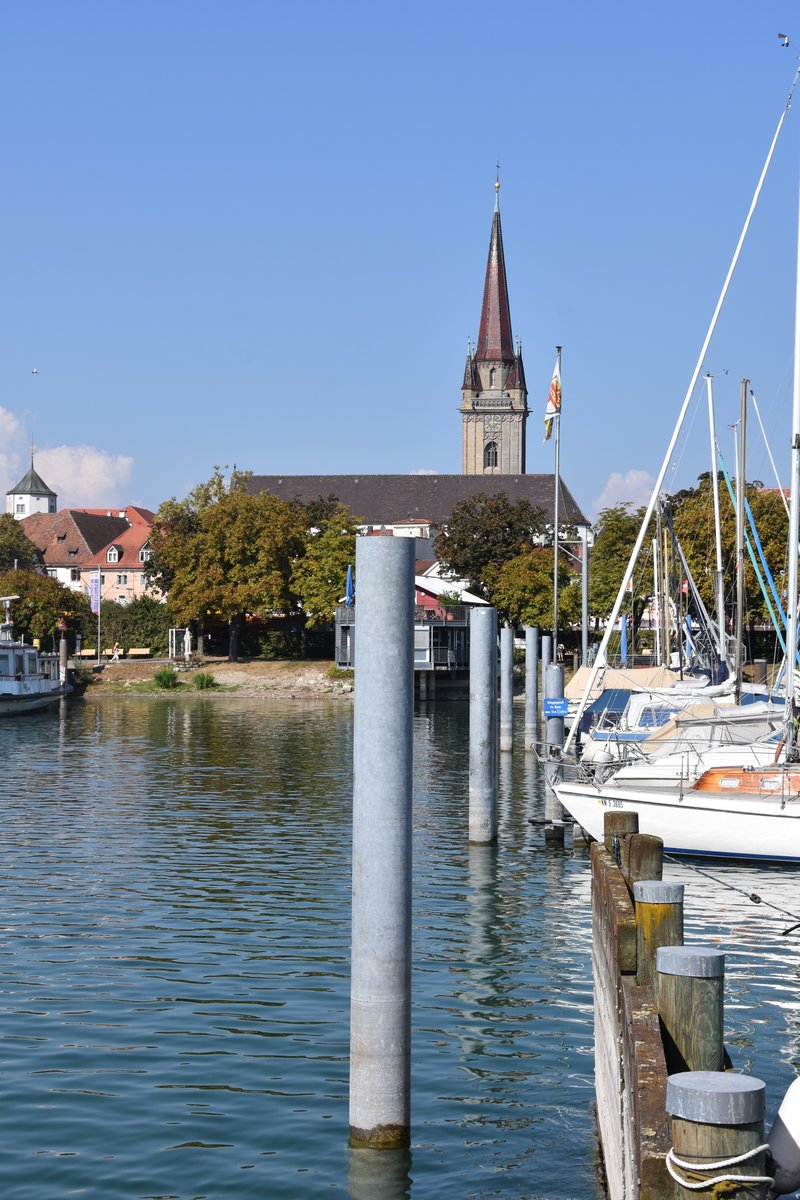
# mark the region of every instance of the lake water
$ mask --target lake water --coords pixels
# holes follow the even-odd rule
[[[467,709],[461,704],[430,705],[415,717],[412,1149],[407,1155],[348,1151],[348,1087],[351,709],[347,703],[259,702],[229,698],[110,698],[69,704],[61,713],[0,722],[3,803],[0,810],[0,1172],[3,1200],[301,1199],[339,1193],[354,1200],[600,1197],[592,1125],[593,1059],[588,852],[581,847],[547,851],[529,818],[543,813],[543,780],[522,749],[521,709],[516,714],[519,751],[502,760],[499,846],[467,845]],[[800,1067],[799,931],[783,936],[792,919],[731,889],[755,892],[780,909],[800,911],[800,871],[713,865],[714,881],[672,864],[664,876],[686,882],[686,938],[728,949],[726,1037],[735,1065],[767,1080],[770,1115]]]

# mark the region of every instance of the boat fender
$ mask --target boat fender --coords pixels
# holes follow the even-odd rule
[[[776,1197],[794,1192],[800,1185],[800,1078],[794,1080],[787,1090],[768,1136],[767,1142],[772,1160],[772,1172],[775,1182],[771,1195]]]
[[[785,737],[781,737],[777,745],[774,758],[773,760],[773,764],[777,764],[779,760],[780,755],[785,743]]]

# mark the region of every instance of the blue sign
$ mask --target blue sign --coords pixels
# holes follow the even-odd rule
[[[543,703],[543,711],[545,717],[566,717],[568,714],[568,698],[555,697],[557,698],[544,698]]]

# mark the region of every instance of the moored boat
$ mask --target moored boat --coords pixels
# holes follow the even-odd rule
[[[0,717],[20,714],[40,710],[54,704],[73,690],[68,681],[61,678],[59,655],[42,654],[37,648],[14,638],[14,624],[11,618],[11,605],[19,596],[0,597],[0,603],[5,608],[5,618],[0,624]]]

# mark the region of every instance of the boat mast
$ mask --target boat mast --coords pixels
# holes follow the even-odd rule
[[[656,615],[655,638],[656,663],[660,666],[662,665],[661,628],[661,602],[659,582],[659,574],[660,570],[658,537],[653,537],[652,542],[654,586],[654,596],[653,605]]]
[[[706,374],[708,402],[711,466],[711,484],[714,508],[716,565],[715,578],[716,607],[720,654],[722,660],[727,660],[726,645],[724,590],[724,580],[721,535],[715,420],[712,386],[712,375]]]
[[[567,754],[573,743],[598,673],[605,657],[609,639],[618,618],[623,599],[637,560],[683,425],[699,375],[745,241],[792,97],[800,71],[799,67],[795,74],[790,92],[779,120],[730,264],[682,404],[678,418],[643,518],[642,524],[628,563],[593,666],[589,674],[579,705],[562,752]],[[800,427],[798,427],[798,453],[800,453]]]
[[[745,487],[747,389],[750,381],[743,378],[741,386],[740,423],[737,462],[736,497],[736,614],[735,637],[735,684],[734,695],[736,704],[741,703],[742,674],[743,668],[744,597],[744,509]]]
[[[553,652],[554,660],[558,662],[558,567],[559,545],[559,504],[560,482],[560,406],[554,417],[555,430],[554,463],[554,564],[553,587]],[[561,346],[557,346],[557,363],[556,370],[560,388],[561,374]]]
[[[798,229],[794,361],[792,417],[790,487],[789,548],[787,611],[788,618],[786,652],[787,659],[786,680],[786,727],[784,732],[786,760],[793,761],[797,756],[797,732],[794,721],[796,653],[798,629],[798,537],[800,533],[800,199],[798,205]]]

